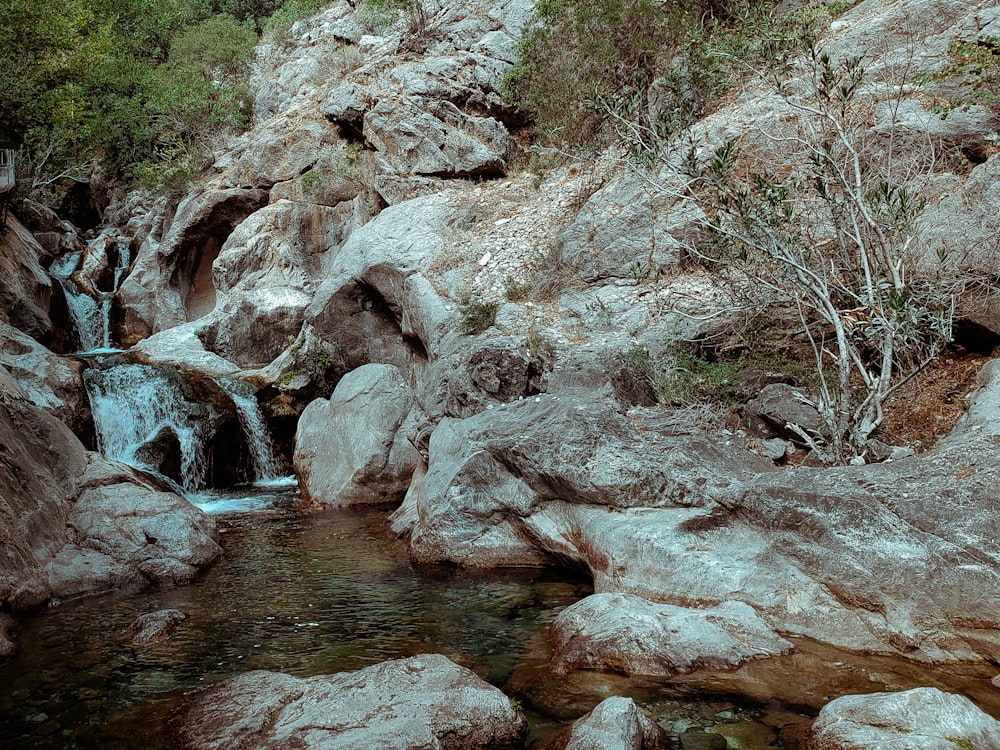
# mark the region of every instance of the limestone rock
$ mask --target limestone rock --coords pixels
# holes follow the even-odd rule
[[[604,700],[588,714],[574,722],[570,727],[538,746],[536,750],[667,750],[671,745],[667,732],[637,707],[631,698],[611,697]]]
[[[537,564],[552,554],[580,561],[580,550],[564,536],[574,524],[572,506],[596,508],[613,523],[607,509],[693,507],[705,505],[713,495],[760,468],[758,460],[738,457],[697,438],[662,438],[652,433],[641,433],[617,409],[611,398],[568,389],[556,395],[544,394],[502,405],[464,420],[443,419],[430,437],[428,472],[415,499],[421,521],[412,529],[411,554],[422,560],[443,560],[474,565],[509,563]]]
[[[963,696],[943,692],[934,688],[920,688],[902,692],[844,696],[833,701],[823,708],[809,731],[809,750],[868,750],[872,748],[906,748],[910,750],[953,750],[957,747],[970,748],[1000,748],[1000,722],[988,715]]]
[[[215,291],[212,281],[212,266],[222,246],[237,225],[268,202],[268,192],[260,189],[231,188],[220,190],[208,189],[184,199],[166,225],[162,238],[151,236],[142,244],[130,274],[122,284],[118,296],[125,313],[118,337],[124,344],[129,345],[155,332],[203,316],[211,311],[215,304]]]
[[[611,669],[633,674],[669,677],[707,667],[717,669],[735,669],[748,660],[780,655],[792,651],[792,644],[775,634],[749,606],[739,602],[727,602],[711,608],[694,609],[654,603],[633,595],[597,593],[561,611],[549,630],[555,649],[551,668],[561,675],[574,668]]]
[[[90,409],[81,375],[83,367],[79,361],[54,354],[29,336],[10,326],[0,323],[0,363],[17,383],[31,402],[47,411],[69,426],[78,436],[86,434],[90,415]]]
[[[747,403],[742,410],[743,416],[752,431],[762,437],[780,436],[792,440],[801,440],[797,433],[786,425],[790,423],[808,432],[818,431],[821,426],[821,419],[817,410],[801,398],[804,394],[798,389],[786,383],[772,383],[763,387],[758,396]]]
[[[213,284],[216,296],[215,307],[196,330],[205,347],[243,368],[261,367],[271,362],[299,332],[307,308],[328,264],[328,255],[337,253],[354,221],[349,203],[345,209],[281,201],[257,211],[240,224],[226,240],[213,264]]]
[[[179,745],[186,750],[220,750],[224,748],[323,748],[404,750],[447,747],[456,750],[480,750],[520,747],[527,732],[526,720],[503,693],[441,655],[429,654],[375,664],[359,671],[299,679],[284,674],[260,671],[250,672],[200,690],[189,697],[187,707],[180,715]]]
[[[7,489],[0,496],[0,540],[6,552],[0,559],[0,601],[6,601],[18,608],[30,607],[45,601],[50,594],[40,572],[43,563],[65,545],[65,520],[69,503],[76,494],[76,482],[88,465],[87,453],[80,442],[64,424],[29,401],[12,380],[0,381],[0,485]],[[0,368],[4,378],[10,377]]]
[[[49,316],[52,283],[40,260],[48,254],[15,216],[10,214],[6,231],[0,235],[0,321],[5,322],[42,342],[51,334],[52,322]]]
[[[141,615],[133,619],[125,629],[125,634],[128,638],[129,644],[135,646],[146,646],[170,638],[176,630],[179,624],[189,616],[180,610],[172,609],[165,609]]]
[[[413,393],[396,366],[371,364],[359,368],[345,375],[329,400],[318,400],[309,405],[299,419],[293,460],[305,501],[320,506],[337,506],[396,501],[405,493],[419,456],[400,428],[415,403]]]
[[[588,199],[572,222],[558,237],[562,260],[589,283],[608,278],[643,278],[654,275],[661,269],[676,267],[685,257],[684,244],[704,214],[694,206],[658,195],[638,175],[627,172],[611,177],[604,186],[595,180],[598,189]]]

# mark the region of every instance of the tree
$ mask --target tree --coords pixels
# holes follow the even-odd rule
[[[963,282],[944,251],[929,259],[916,251],[913,240],[924,203],[912,187],[933,158],[933,145],[905,155],[896,142],[894,128],[887,134],[872,133],[860,92],[866,74],[860,58],[836,63],[813,47],[809,60],[809,86],[805,95],[786,94],[786,101],[796,117],[797,131],[781,135],[764,133],[764,141],[780,144],[780,154],[742,153],[733,140],[713,150],[704,164],[689,155],[687,195],[706,209],[702,244],[691,249],[697,259],[731,284],[749,306],[787,305],[796,313],[811,346],[820,385],[812,402],[823,419],[824,429],[814,434],[790,425],[826,463],[842,463],[865,454],[870,440],[885,418],[885,404],[892,392],[937,356],[950,339],[956,296]],[[892,87],[898,102],[903,82],[897,80]]]

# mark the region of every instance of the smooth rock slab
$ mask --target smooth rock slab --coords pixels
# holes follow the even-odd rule
[[[503,693],[440,654],[428,654],[376,664],[358,671],[300,679],[279,673],[255,670],[195,692],[181,713],[180,746],[186,750],[283,750],[287,748],[335,750],[409,750],[457,750],[520,747],[528,730],[526,720]]]
[[[810,750],[957,750],[990,750],[1000,747],[1000,723],[974,705],[968,698],[931,688],[920,688],[901,692],[842,696],[823,708],[811,728],[806,746]]]
[[[791,651],[793,646],[770,629],[747,604],[732,601],[707,609],[692,609],[651,602],[635,595],[618,593],[603,593],[590,596],[566,608],[551,625],[550,635],[555,651],[551,664],[555,673],[564,674],[575,668],[616,670],[632,674],[667,677],[694,671],[702,667],[735,669],[748,660],[780,655]]]
[[[603,701],[589,713],[543,744],[538,750],[664,750],[671,746],[667,732],[637,707],[631,698],[614,696]]]

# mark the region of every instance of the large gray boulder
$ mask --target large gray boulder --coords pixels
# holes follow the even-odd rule
[[[90,409],[82,379],[83,364],[78,360],[56,355],[26,334],[4,323],[0,323],[0,363],[17,383],[31,402],[47,411],[69,426],[78,436],[86,433],[90,415]]]
[[[610,566],[610,559],[584,538],[578,513],[595,512],[613,526],[621,517],[610,510],[679,508],[690,509],[707,505],[713,496],[764,467],[751,456],[721,449],[698,437],[668,437],[640,429],[621,413],[612,397],[583,390],[563,390],[556,394],[542,394],[493,407],[465,420],[443,419],[430,435],[428,471],[413,499],[420,520],[409,529],[411,554],[417,559],[447,561],[470,565],[535,564],[567,558],[581,564],[603,560],[593,571]]]
[[[337,252],[352,229],[355,219],[350,201],[340,208],[283,200],[256,211],[232,231],[212,265],[212,280],[216,297],[214,308],[197,329],[198,337],[208,349],[245,369],[267,365],[299,334],[305,313],[329,263],[329,257]]]
[[[605,699],[589,713],[574,722],[570,727],[537,746],[532,745],[534,750],[665,750],[672,747],[668,733],[634,704],[632,699],[618,696]]]
[[[0,479],[8,489],[0,498],[0,539],[5,553],[0,557],[0,603],[15,609],[28,609],[51,599],[64,599],[125,586],[180,583],[190,580],[199,569],[220,555],[214,521],[178,495],[160,490],[129,467],[88,452],[64,424],[31,402],[4,370],[0,369],[0,451],[5,455],[0,465]]]
[[[215,289],[212,282],[212,266],[226,240],[238,224],[269,201],[267,190],[235,188],[219,189],[207,188],[184,199],[158,232],[151,233],[142,244],[130,273],[119,290],[118,298],[125,315],[117,333],[119,341],[128,346],[156,332],[208,314],[215,305]]]
[[[807,750],[889,750],[894,747],[909,750],[976,750],[1000,747],[1000,723],[977,707],[967,698],[932,688],[920,688],[902,692],[844,696],[825,705],[807,734]]]
[[[293,747],[305,750],[327,748],[370,750],[482,750],[521,747],[528,728],[524,717],[499,690],[482,681],[474,673],[435,653],[380,663],[358,671],[300,679],[283,674],[263,671],[249,672],[198,691],[188,698],[188,706],[179,714],[179,741],[184,750],[221,750],[229,748],[275,750]]]
[[[552,668],[559,675],[576,668],[619,670],[631,674],[668,677],[706,667],[717,669],[735,669],[748,660],[780,655],[792,651],[793,645],[775,633],[757,616],[752,608],[740,602],[726,602],[715,607],[697,609],[658,604],[630,594],[594,594],[563,610],[549,628],[554,648]]]
[[[331,260],[324,279],[305,315],[306,326],[335,342],[348,370],[373,362],[395,364],[409,382],[416,382],[426,366],[430,352],[440,352],[442,340],[451,330],[455,317],[424,273],[442,251],[455,211],[444,196],[432,195],[387,208],[372,221],[353,232],[341,250]]]
[[[343,377],[329,400],[317,399],[305,409],[298,422],[293,460],[304,498],[310,504],[326,507],[397,501],[406,492],[419,457],[402,427],[414,404],[414,393],[395,366],[371,364],[356,369]]]

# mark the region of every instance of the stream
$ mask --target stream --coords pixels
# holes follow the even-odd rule
[[[301,517],[285,509],[295,500],[296,487],[276,481],[240,491],[202,493],[196,502],[219,516],[225,556],[190,586],[95,596],[62,604],[25,620],[19,636],[20,651],[14,662],[0,669],[0,745],[7,750],[46,748],[170,748],[166,722],[185,691],[249,670],[266,669],[302,676],[358,669],[380,661],[431,651],[444,654],[499,686],[506,681],[525,646],[561,609],[590,592],[589,583],[556,572],[535,570],[475,571],[410,564],[404,544],[394,539],[386,526],[387,509],[342,510]],[[131,647],[122,632],[135,616],[165,608],[180,609],[189,615],[171,639],[143,647]]]

